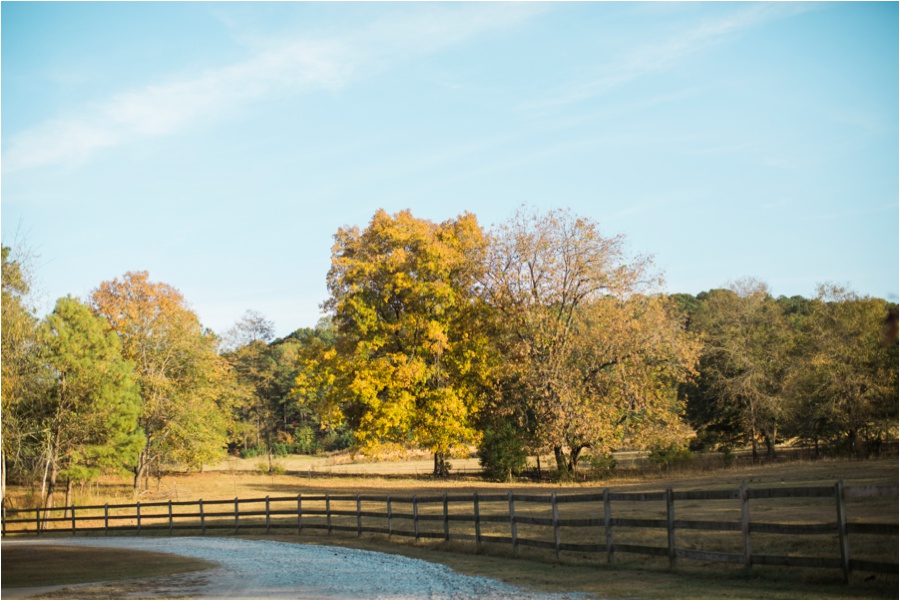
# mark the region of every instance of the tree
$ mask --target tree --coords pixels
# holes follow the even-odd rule
[[[253,446],[265,448],[271,466],[271,450],[278,424],[278,400],[273,396],[277,365],[268,342],[274,337],[274,325],[261,314],[254,311],[247,311],[238,323],[226,333],[222,347],[229,350],[222,355],[230,366],[236,379],[236,385],[233,392],[233,406],[237,419],[232,436],[237,438],[245,449],[249,447],[250,437],[254,442]]]
[[[768,455],[774,457],[779,425],[787,420],[787,410],[784,400],[783,388],[795,341],[783,308],[770,294],[765,284],[753,279],[744,279],[731,284],[730,289],[712,291],[704,297],[702,306],[693,322],[704,337],[705,344],[700,369],[701,388],[706,388],[717,408],[712,413],[725,421],[732,420],[741,435],[741,441],[751,443],[754,461],[758,459],[758,442],[761,437],[766,445]]]
[[[46,506],[52,507],[54,490],[59,477],[66,479],[66,502],[68,506],[72,483],[93,479],[105,468],[121,469],[133,468],[145,440],[138,426],[140,398],[133,376],[133,366],[122,358],[119,338],[102,319],[93,315],[87,306],[70,297],[58,299],[54,312],[45,319],[40,328],[40,358],[47,365],[50,381],[46,396],[42,399],[44,444],[47,450],[45,458]]]
[[[839,442],[848,453],[864,454],[885,438],[897,435],[898,355],[897,339],[885,338],[885,324],[888,319],[896,320],[896,309],[884,300],[858,296],[853,292],[832,284],[826,284],[819,287],[803,329],[804,355],[791,371],[788,387],[794,412],[794,422],[799,436],[815,443],[817,449],[820,440]]]
[[[491,236],[484,294],[502,324],[499,340],[503,359],[499,404],[508,408],[530,434],[535,444],[553,451],[561,475],[575,471],[581,450],[592,447],[602,451],[628,438],[639,444],[651,431],[660,433],[666,425],[678,424],[678,405],[674,384],[691,375],[698,350],[669,301],[650,292],[652,282],[661,283],[661,278],[653,278],[649,259],[626,256],[623,237],[602,237],[595,223],[560,209],[543,215],[523,208]]]
[[[25,472],[36,463],[31,453],[35,446],[30,444],[40,427],[30,416],[31,399],[40,398],[40,391],[36,389],[40,382],[38,375],[41,366],[37,360],[37,320],[34,316],[29,300],[30,287],[27,257],[20,256],[10,247],[2,246],[2,322],[0,333],[2,337],[2,388],[2,455],[0,461],[2,472],[2,499],[5,504],[8,470],[11,466],[15,472]]]
[[[220,341],[220,346],[225,353],[256,342],[267,344],[274,338],[274,323],[266,318],[263,314],[253,310],[247,310],[234,326],[227,331]]]
[[[147,272],[128,272],[120,279],[104,282],[92,292],[91,305],[96,314],[105,317],[122,340],[123,356],[134,363],[141,396],[140,424],[147,441],[134,470],[134,487],[138,490],[142,476],[147,479],[151,465],[159,467],[163,461],[199,467],[221,456],[225,449],[227,423],[223,395],[224,387],[230,374],[227,364],[215,352],[216,336],[202,328],[196,315],[188,307],[181,293],[167,284],[150,282]]]
[[[475,216],[466,214],[439,224],[413,217],[408,210],[392,216],[380,209],[364,231],[355,227],[341,228],[335,236],[328,282],[330,297],[323,306],[332,313],[337,332],[335,352],[330,358],[334,376],[343,385],[330,395],[331,414],[346,416],[354,428],[356,439],[363,449],[372,449],[385,442],[424,447],[435,454],[435,475],[447,474],[447,458],[455,445],[477,441],[475,421],[480,401],[471,380],[479,370],[480,360],[475,351],[481,343],[477,330],[469,326],[477,319],[474,299],[485,241]]]

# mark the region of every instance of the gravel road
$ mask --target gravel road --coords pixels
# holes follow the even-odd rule
[[[445,566],[407,557],[347,548],[240,539],[203,537],[159,538],[118,537],[100,540],[91,538],[47,539],[22,544],[40,544],[115,547],[172,553],[217,562],[221,567],[189,576],[149,580],[145,598],[173,596],[170,587],[177,584],[177,596],[198,599],[526,599],[551,598],[548,594],[517,588],[493,579],[463,575]]]

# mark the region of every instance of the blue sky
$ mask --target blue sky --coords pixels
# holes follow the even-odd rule
[[[749,275],[768,283],[774,294],[813,296],[817,282],[844,283],[861,294],[898,299],[898,4],[894,3],[2,3],[2,243],[23,243],[39,256],[34,266],[46,311],[59,295],[85,296],[101,282],[140,269],[180,290],[206,326],[222,333],[250,308],[274,320],[279,336],[319,319],[333,235],[341,225],[365,225],[379,207],[440,221],[469,210],[485,227],[504,221],[523,203],[543,209],[567,207],[598,222],[604,234],[625,234],[634,253],[653,254],[671,292],[700,292]]]

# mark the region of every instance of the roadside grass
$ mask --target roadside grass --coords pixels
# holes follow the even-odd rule
[[[669,572],[667,560],[620,553],[610,565],[603,554],[563,553],[558,561],[553,552],[523,547],[516,558],[510,546],[485,544],[479,551],[474,543],[450,542],[415,543],[412,539],[365,534],[361,539],[349,533],[304,530],[302,535],[284,534],[260,535],[262,523],[241,522],[241,536],[303,543],[346,546],[407,555],[447,565],[462,572],[501,579],[512,584],[549,592],[581,591],[591,596],[621,598],[898,598],[897,576],[856,574],[850,587],[842,583],[840,571],[754,567],[749,576],[738,566],[680,559],[675,570]],[[894,458],[865,461],[827,460],[769,464],[714,470],[692,470],[640,475],[624,472],[602,481],[562,484],[525,482],[493,483],[461,478],[444,481],[425,478],[301,474],[267,475],[235,469],[163,476],[140,501],[252,498],[323,494],[341,495],[356,494],[402,497],[515,491],[534,495],[601,492],[605,487],[620,492],[659,492],[671,486],[675,491],[737,489],[744,481],[752,488],[832,485],[842,479],[846,486],[898,483],[898,460]],[[751,500],[751,521],[791,524],[835,522],[833,499],[784,498]],[[795,536],[753,534],[754,554],[793,554],[809,556],[838,556],[836,535]],[[850,522],[897,523],[898,507],[894,496],[847,500],[847,514]],[[677,501],[677,519],[739,521],[740,505],[732,500],[715,501]],[[680,530],[675,534],[678,548],[740,553],[740,533],[716,533]],[[852,535],[852,557],[897,563],[897,538]],[[106,479],[88,497],[75,499],[78,504],[133,502],[131,489],[126,480]],[[613,513],[618,517],[659,519],[666,517],[664,503],[614,502]],[[666,547],[665,531],[633,528],[615,528],[615,542]],[[563,528],[563,541],[602,544],[603,528]],[[560,519],[599,517],[597,503],[571,503],[560,506]],[[517,504],[517,515],[549,517],[549,505]],[[534,529],[520,524],[518,536],[553,541],[549,528]],[[509,523],[482,523],[482,534],[509,536]],[[483,503],[482,514],[507,512],[505,503]],[[451,522],[451,532],[472,534],[473,525],[468,522]],[[335,516],[332,524],[355,528],[355,516]],[[451,503],[450,513],[472,513],[471,503]],[[355,511],[355,502],[332,502],[332,510]],[[363,511],[385,511],[384,503],[364,502]],[[413,530],[411,521],[394,518],[394,529]],[[440,505],[422,505],[420,515],[441,513]],[[422,522],[422,530],[441,531],[441,522]],[[366,525],[386,527],[386,520],[366,519]],[[231,535],[228,528],[206,534]],[[393,511],[410,513],[408,505]]]

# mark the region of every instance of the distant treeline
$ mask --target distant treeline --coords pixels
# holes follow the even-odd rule
[[[46,506],[59,486],[88,481],[106,470],[133,473],[135,490],[147,486],[150,477],[172,467],[198,468],[231,453],[268,456],[291,453],[315,453],[352,447],[364,454],[414,448],[433,452],[435,476],[447,475],[450,457],[476,445],[488,476],[502,479],[523,470],[527,456],[553,453],[560,478],[572,475],[583,455],[601,467],[615,448],[642,448],[673,456],[688,449],[751,445],[754,454],[773,454],[776,442],[792,439],[860,454],[877,451],[879,442],[897,437],[898,375],[897,305],[825,283],[812,298],[773,298],[763,283],[746,279],[696,296],[663,293],[663,279],[648,258],[627,254],[623,236],[603,237],[594,222],[562,210],[541,213],[523,208],[505,223],[486,232],[471,213],[440,223],[378,210],[366,228],[343,227],[335,234],[324,319],[276,340],[271,321],[251,310],[221,336],[204,328],[179,291],[138,271],[100,284],[87,299],[61,298],[49,316],[38,319],[30,298],[30,260],[17,249],[3,248],[2,295],[2,457],[4,497],[7,479],[32,486]]]

